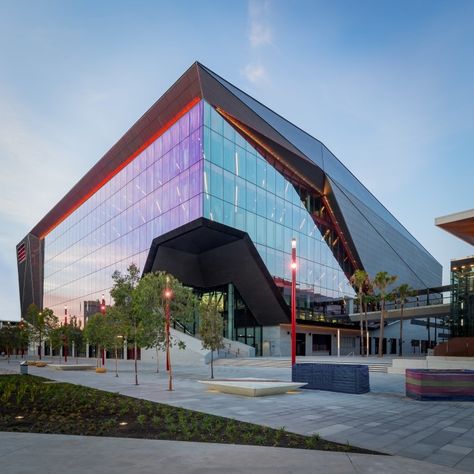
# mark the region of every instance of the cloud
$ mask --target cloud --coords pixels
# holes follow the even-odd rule
[[[262,61],[259,57],[265,47],[272,44],[273,35],[269,20],[270,4],[270,0],[249,0],[248,7],[248,19],[249,23],[248,36],[248,41],[250,45],[250,58],[243,71],[243,75],[251,84],[258,84],[267,81],[266,69]]]
[[[259,0],[250,0],[249,5],[249,42],[252,47],[256,47],[268,45],[272,44],[272,30],[268,22],[268,15],[270,7],[270,2],[267,0],[263,1]]]
[[[258,63],[250,63],[245,66],[243,73],[244,75],[250,82],[255,84],[264,81],[266,78],[266,72],[265,68],[262,64]]]

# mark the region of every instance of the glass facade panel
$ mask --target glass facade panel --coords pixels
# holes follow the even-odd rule
[[[203,190],[202,136],[203,132],[203,105],[201,101],[182,117],[45,237],[44,292],[43,306],[51,307],[59,317],[64,313],[64,306],[68,306],[68,315],[80,317],[88,314],[88,307],[97,308],[93,305],[104,293],[107,304],[111,303],[109,295],[112,273],[116,270],[124,271],[132,261],[143,269],[152,239],[202,216]],[[222,167],[216,166],[214,170],[213,183],[216,193],[222,195]],[[221,203],[220,213],[215,212],[216,218],[223,219],[222,199],[215,199]],[[216,158],[222,166],[222,151],[216,148]],[[217,134],[217,145],[223,142],[222,134]]]
[[[299,265],[297,276],[299,287],[312,296],[313,300],[341,299],[354,297],[353,290],[309,213],[306,209],[293,185],[259,153],[237,133],[230,133],[227,122],[209,105],[204,101],[204,117],[206,117],[204,128],[204,149],[210,149],[210,156],[204,155],[204,188],[206,192],[204,199],[204,217],[221,223],[239,228],[247,232],[276,282],[281,282],[283,287],[290,280],[291,240],[294,236],[297,240]],[[230,163],[231,149],[234,154],[234,163]]]

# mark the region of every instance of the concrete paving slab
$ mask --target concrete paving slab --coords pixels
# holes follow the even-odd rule
[[[328,440],[344,443],[348,442],[372,450],[382,436],[395,436],[394,441],[379,449],[386,452],[399,453],[414,458],[420,458],[420,452],[407,449],[420,443],[426,444],[426,438],[433,449],[431,460],[440,465],[444,455],[451,466],[457,462],[462,469],[472,473],[472,467],[467,469],[466,464],[459,454],[439,449],[449,444],[464,447],[474,447],[474,402],[424,402],[407,399],[404,395],[404,376],[371,373],[371,392],[363,395],[356,395],[306,390],[296,395],[257,398],[206,392],[195,381],[209,377],[209,368],[174,365],[175,392],[167,392],[167,374],[164,370],[157,375],[154,364],[139,363],[139,386],[134,385],[133,361],[119,363],[119,378],[112,372],[101,375],[86,371],[72,372],[32,367],[29,372],[59,381],[75,383],[109,391],[199,411],[267,425],[276,428],[285,426],[287,430],[303,434],[320,433],[322,429],[342,424],[350,428],[325,435]],[[221,378],[253,377],[285,380],[291,377],[290,369],[277,367],[227,367],[215,366],[215,376]],[[0,360],[0,371],[8,365]],[[301,419],[307,415],[319,417],[315,419]],[[377,427],[385,432],[372,433]],[[458,428],[457,430],[443,430],[447,427]],[[378,426],[364,426],[378,422]],[[108,363],[113,368],[113,360]]]
[[[93,437],[1,432],[0,437],[1,444],[17,445],[18,449],[2,456],[2,474],[35,474],[57,471],[59,465],[61,470],[70,474],[96,473],[107,474],[117,474],[135,472],[144,474],[160,472],[160,474],[206,474],[213,473],[240,474],[252,472],[258,474],[289,474],[297,471],[301,472],[343,474],[400,474],[417,474],[430,471],[431,467],[425,463],[398,457],[350,454],[279,448],[183,442],[117,438]],[[448,468],[439,467],[436,474],[459,474],[460,471]]]

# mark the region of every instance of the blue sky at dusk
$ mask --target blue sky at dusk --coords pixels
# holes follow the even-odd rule
[[[474,249],[433,226],[435,217],[474,207],[474,1],[288,1],[278,0],[256,1],[30,1],[2,0],[0,10],[0,319],[19,317],[18,290],[15,245],[196,59],[325,143],[362,182],[444,266],[444,283],[448,282],[449,259],[474,254]]]

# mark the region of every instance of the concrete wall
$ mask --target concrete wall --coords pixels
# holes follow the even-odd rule
[[[198,339],[171,328],[170,331],[171,337],[176,340],[182,341],[186,344],[186,348],[184,350],[180,350],[176,345],[171,348],[171,360],[172,364],[181,365],[204,365],[206,357],[209,351],[202,349],[201,341]],[[141,360],[145,362],[152,362],[156,363],[156,349],[141,349]],[[159,352],[159,360],[160,370],[165,367],[165,352]]]
[[[421,345],[414,348],[412,345],[412,339],[423,341],[424,340],[428,340],[428,329],[424,326],[411,324],[411,320],[405,320],[403,324],[403,355],[423,355],[421,352]],[[392,338],[397,339],[397,355],[399,352],[398,342],[400,333],[400,321],[392,321],[384,327],[384,336],[387,340],[387,353],[390,354],[390,346],[388,340]],[[372,339],[372,354],[376,354],[378,351],[378,347],[375,347],[375,342],[373,338],[379,337],[380,331],[378,328],[377,330],[371,331],[369,335]],[[430,328],[431,341],[435,341],[435,328]],[[437,329],[438,335],[443,330]],[[432,319],[432,324],[434,324],[434,319]]]
[[[171,351],[171,356],[172,364],[183,365],[200,365],[209,364],[211,360],[211,351],[203,349],[201,340],[195,337],[183,333],[172,328],[170,329],[171,337],[176,341],[183,341],[187,347],[181,351],[177,346],[172,346]],[[214,358],[215,360],[221,357],[255,357],[255,348],[242,343],[224,338],[224,342],[225,348],[218,352],[214,350]],[[156,349],[141,349],[141,360],[148,362],[156,362]],[[159,352],[159,365],[164,367],[165,361],[165,352]]]
[[[408,368],[413,369],[463,369],[474,370],[474,357],[454,357],[432,356],[428,356],[422,359],[412,359],[406,358],[394,359],[392,362],[392,366],[387,369],[388,373],[401,374],[405,374],[405,370]]]
[[[291,336],[289,326],[272,326],[263,328],[263,356],[278,356],[289,357],[291,354]],[[305,356],[322,355],[329,355],[328,351],[313,352],[312,334],[328,334],[308,327],[297,327],[297,333],[305,333]],[[356,356],[360,354],[359,338],[354,336],[341,336],[340,345],[340,351],[341,355],[347,355],[353,352]],[[331,355],[337,355],[337,338],[335,334],[331,336]]]

